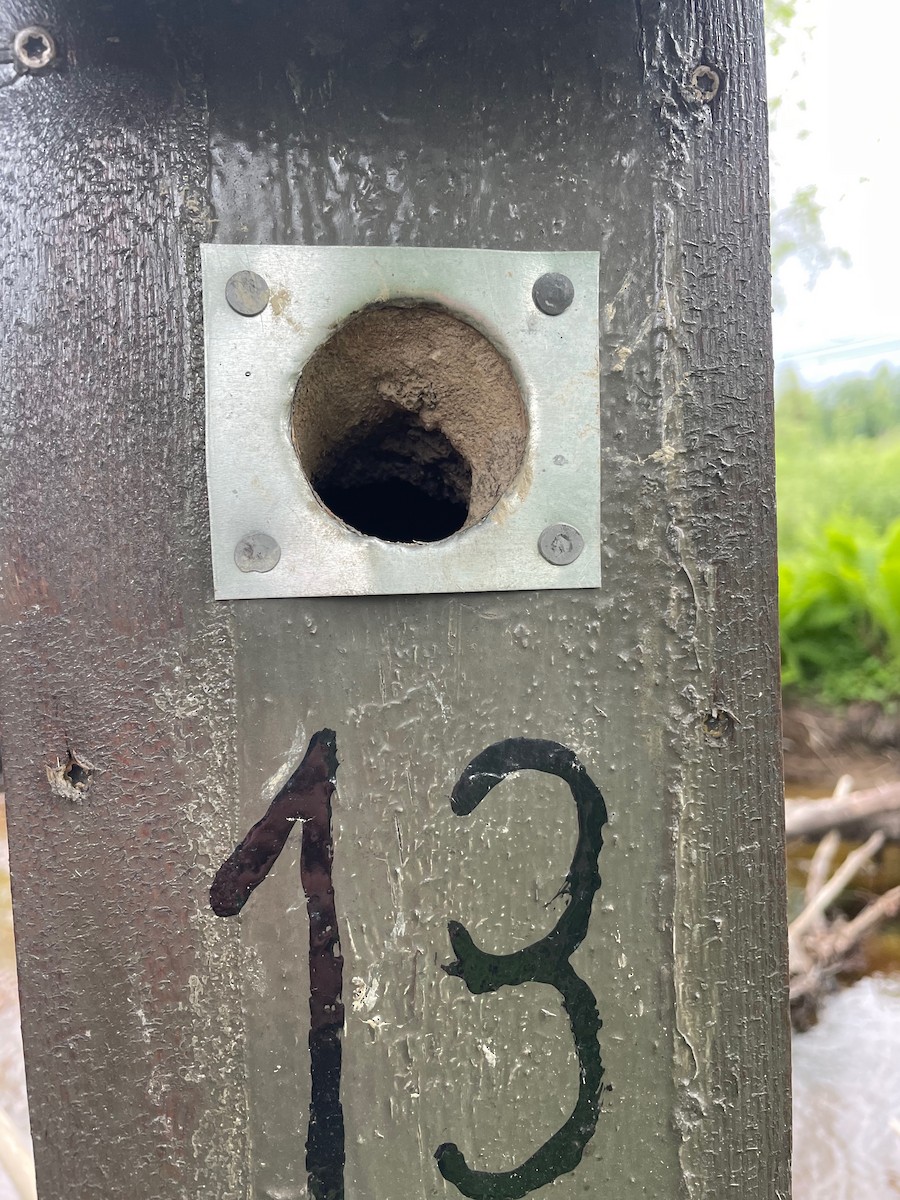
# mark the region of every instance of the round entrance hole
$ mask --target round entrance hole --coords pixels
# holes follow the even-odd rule
[[[480,332],[445,311],[420,305],[372,307],[353,316],[316,350],[302,371],[293,399],[292,434],[301,465],[321,502],[338,518],[362,534],[400,543],[433,543],[484,519],[511,485],[521,468],[527,436],[526,408],[508,362]]]

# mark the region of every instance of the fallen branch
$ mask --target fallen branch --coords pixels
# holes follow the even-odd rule
[[[838,954],[845,955],[857,945],[864,936],[884,921],[891,920],[900,915],[900,886],[897,886],[874,900],[853,919],[841,927],[835,935],[836,950]]]
[[[826,912],[862,868],[872,860],[885,843],[885,835],[878,830],[863,845],[849,854],[843,863],[831,874],[831,868],[839,843],[839,835],[832,830],[818,847],[811,864],[806,891],[806,906],[789,927],[791,1019],[796,1029],[804,1030],[814,1023],[821,999],[834,985],[834,976],[849,968],[863,938],[882,922],[900,915],[900,887],[894,888],[865,907],[856,917],[849,921],[840,916],[829,920]]]
[[[892,783],[875,788],[857,791],[837,791],[832,798],[820,800],[786,800],[785,805],[785,827],[787,840],[805,839],[814,840],[832,830],[836,830],[847,840],[861,840],[880,830],[888,840],[900,840],[900,783]]]
[[[832,829],[822,840],[817,847],[810,863],[805,891],[805,900],[807,904],[813,901],[824,885],[831,874],[833,862],[840,845],[840,835]]]
[[[867,864],[882,847],[885,840],[884,835],[879,832],[872,835],[865,844],[849,854],[841,865],[810,900],[802,912],[789,926],[789,938],[800,938],[816,923],[816,918],[824,915],[827,908],[839,897],[863,866]]]

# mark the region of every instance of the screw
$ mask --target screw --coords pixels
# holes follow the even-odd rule
[[[281,550],[276,540],[267,534],[258,532],[247,535],[238,542],[234,552],[234,561],[239,570],[246,573],[253,572],[266,573],[272,570],[280,560]]]
[[[255,272],[244,269],[232,275],[226,285],[225,293],[228,304],[236,312],[245,316],[254,316],[260,314],[268,304],[270,296],[269,289],[265,279]]]
[[[17,31],[13,43],[13,52],[17,68],[21,72],[31,72],[40,70],[50,65],[57,57],[56,41],[46,29],[36,26],[29,26]]]
[[[533,285],[532,292],[533,301],[540,311],[547,315],[556,316],[565,311],[571,304],[574,298],[574,287],[571,280],[566,275],[559,273],[547,273],[538,278]]]
[[[542,532],[538,540],[538,548],[545,560],[554,565],[563,566],[573,563],[580,555],[584,548],[584,539],[579,530],[572,525],[560,523],[547,526]]]

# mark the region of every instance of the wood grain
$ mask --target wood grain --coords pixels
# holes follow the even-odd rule
[[[39,1183],[43,1200],[236,1200],[294,1186],[297,1103],[307,1086],[273,1071],[299,1032],[278,1027],[279,988],[300,987],[295,943],[251,911],[229,924],[207,910],[207,887],[299,736],[329,723],[342,744],[340,897],[357,949],[409,981],[384,1002],[388,1033],[348,1026],[344,1067],[347,1126],[375,1142],[378,1113],[392,1112],[393,1156],[364,1178],[356,1139],[348,1137],[348,1195],[436,1186],[416,1139],[439,1099],[421,1096],[439,1029],[411,1030],[406,996],[431,996],[438,967],[417,950],[465,901],[450,870],[431,883],[425,833],[462,874],[484,845],[445,822],[440,798],[475,751],[503,737],[551,738],[571,747],[602,786],[611,814],[602,892],[578,968],[597,996],[609,1093],[582,1167],[597,1195],[784,1198],[788,1195],[789,1077],[777,667],[762,16],[757,0],[577,0],[561,5],[428,0],[413,11],[388,0],[228,5],[78,1],[41,10],[64,50],[64,69],[0,90],[0,214],[4,248],[0,310],[11,349],[2,359],[2,723],[25,1034]],[[604,586],[597,591],[217,604],[212,600],[203,455],[203,389],[197,244],[224,241],[601,249]],[[501,1156],[547,1103],[539,1086],[526,1089],[518,1117],[478,1123],[481,1079],[464,1056],[444,1062],[455,1134]],[[529,797],[505,854],[525,871],[565,846],[566,818]],[[98,768],[82,804],[51,794],[45,768],[71,751]],[[409,924],[406,942],[382,931],[383,862]],[[478,899],[490,921],[503,911],[499,867]],[[721,79],[711,99],[690,84],[699,63]],[[34,16],[2,0],[8,29]],[[452,1038],[475,1037],[461,1006]]]

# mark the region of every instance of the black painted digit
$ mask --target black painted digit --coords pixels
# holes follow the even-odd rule
[[[547,936],[514,953],[500,956],[479,950],[462,924],[450,921],[448,930],[456,961],[443,969],[463,980],[473,995],[534,981],[549,984],[557,989],[569,1018],[580,1067],[579,1096],[573,1111],[563,1126],[520,1166],[505,1172],[474,1171],[454,1143],[445,1143],[434,1153],[441,1175],[472,1200],[516,1200],[577,1167],[599,1119],[603,1070],[598,1039],[601,1024],[594,995],[588,985],[574,972],[569,959],[586,935],[594,896],[600,884],[598,860],[602,844],[601,830],[607,819],[604,799],[573,751],[556,742],[523,738],[503,740],[487,748],[469,763],[452,792],[451,803],[454,813],[468,816],[495,786],[515,771],[534,770],[558,776],[568,784],[577,809],[578,838],[564,889],[570,899],[565,911]]]
[[[217,872],[210,891],[210,904],[217,916],[236,916],[273,866],[297,821],[302,822],[300,881],[306,897],[309,922],[310,1023],[309,1040],[311,1087],[306,1153],[309,1194],[316,1200],[344,1200],[345,1135],[340,1094],[344,1009],[341,1001],[343,960],[341,955],[332,876],[333,846],[331,820],[337,761],[335,732],[325,729],[314,735],[299,766],[272,801],[264,817],[256,823]]]

